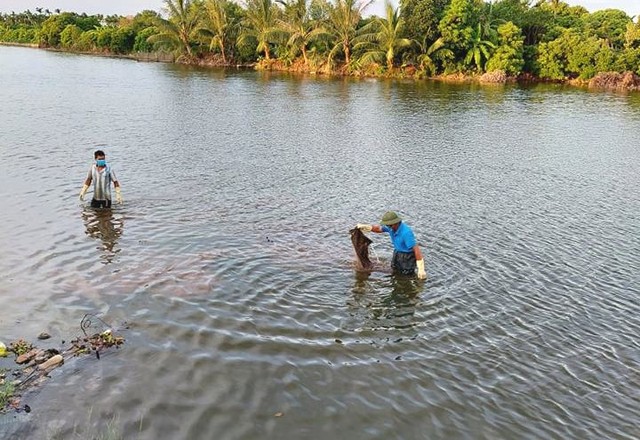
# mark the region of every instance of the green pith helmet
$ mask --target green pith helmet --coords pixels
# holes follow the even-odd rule
[[[395,212],[391,211],[387,211],[382,217],[381,224],[384,225],[390,226],[398,223],[401,222],[401,219]]]

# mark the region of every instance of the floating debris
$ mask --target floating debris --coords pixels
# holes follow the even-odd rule
[[[23,393],[46,380],[50,372],[63,365],[68,358],[94,353],[97,359],[100,359],[100,353],[112,347],[119,348],[125,341],[124,337],[114,334],[114,330],[100,318],[91,314],[86,314],[79,325],[84,335],[72,339],[70,345],[59,350],[55,348],[44,349],[39,348],[22,338],[9,344],[8,348],[0,342],[0,356],[12,353],[16,355],[15,362],[21,367],[11,370],[4,369],[0,378],[0,412],[12,409],[29,413],[32,409],[27,405],[21,408],[20,401]],[[44,332],[37,337],[42,341],[51,337],[48,333]],[[9,370],[15,379],[10,381],[5,378]],[[97,332],[89,334],[87,330],[94,331],[99,328]]]

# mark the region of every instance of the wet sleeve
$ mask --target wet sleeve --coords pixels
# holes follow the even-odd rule
[[[87,175],[86,179],[92,179],[93,177],[93,172],[92,174],[93,169],[93,165],[92,165],[89,170]]]
[[[115,173],[113,169],[110,170],[110,175],[112,182],[114,181],[118,181]]]

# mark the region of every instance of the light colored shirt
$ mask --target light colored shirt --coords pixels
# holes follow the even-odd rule
[[[382,231],[389,233],[391,240],[395,250],[401,252],[406,252],[404,253],[412,252],[417,243],[413,232],[410,227],[403,222],[401,222],[396,232],[394,232],[392,228],[388,226],[384,225],[381,226]]]
[[[117,180],[115,173],[108,164],[102,170],[98,170],[97,166],[93,164],[90,169],[87,178],[91,178],[93,183],[94,188],[93,199],[98,200],[111,200],[111,183]]]

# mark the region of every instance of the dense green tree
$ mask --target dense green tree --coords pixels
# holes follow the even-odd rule
[[[595,36],[596,38],[606,40],[607,44],[612,48],[620,49],[624,46],[626,33],[628,24],[632,23],[631,19],[625,12],[615,9],[605,9],[589,14],[582,15],[582,21],[584,25],[584,31],[587,36]]]
[[[493,71],[500,70],[510,75],[517,75],[521,73],[524,66],[524,39],[519,28],[511,22],[507,22],[498,27],[498,46],[486,65],[486,71]]]
[[[160,16],[157,12],[149,10],[143,10],[143,11],[135,15],[131,23],[132,28],[136,34],[147,28],[154,26],[157,22]]]
[[[75,25],[79,28],[84,31],[90,30],[101,26],[99,20],[96,16],[87,16],[86,14],[78,15],[74,13],[65,12],[57,15],[51,15],[43,22],[39,32],[39,40],[42,45],[52,47],[57,47],[60,43],[60,35],[65,28],[71,24]]]
[[[597,38],[592,36],[586,39],[581,39],[578,44],[571,47],[567,55],[567,67],[566,65],[567,74],[572,77],[577,77],[581,79],[590,79],[599,72],[604,72],[618,70],[617,59],[613,51],[606,40]]]
[[[141,30],[136,34],[134,42],[133,51],[135,52],[148,53],[152,52],[154,47],[152,43],[149,42],[149,38],[154,35],[158,33],[158,29],[154,26],[150,26]]]
[[[537,72],[541,77],[556,80],[565,79],[567,75],[568,55],[571,47],[580,44],[580,37],[575,31],[567,30],[558,38],[549,42],[541,43],[538,47],[536,63],[537,65]]]
[[[400,0],[400,9],[401,17],[405,24],[405,36],[412,40],[434,42],[438,37],[440,32],[438,28],[440,21],[443,17],[445,9],[451,0]]]
[[[74,24],[68,24],[65,28],[60,34],[60,45],[64,48],[68,49],[72,49],[76,48],[79,42],[81,36],[83,32],[79,27]]]
[[[123,54],[130,53],[133,49],[135,42],[136,34],[130,26],[116,27],[112,33],[109,49],[112,53]]]
[[[450,48],[456,53],[464,53],[469,48],[469,44],[473,34],[473,30],[477,23],[476,18],[477,12],[474,7],[474,2],[471,0],[453,0],[446,10],[439,24],[439,29],[444,42]]]

